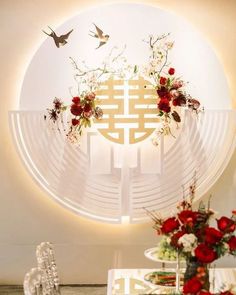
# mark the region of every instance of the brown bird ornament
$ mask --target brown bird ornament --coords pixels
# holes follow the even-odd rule
[[[59,48],[63,46],[68,43],[67,40],[70,34],[72,33],[73,29],[68,32],[68,33],[63,35],[57,36],[55,32],[48,26],[48,27],[51,31],[51,33],[47,33],[47,32],[43,30],[44,33],[49,36],[53,38],[54,41],[57,48]]]
[[[96,31],[96,32],[90,30],[89,36],[90,35],[92,37],[97,38],[99,40],[99,44],[97,48],[95,49],[97,49],[104,45],[108,42],[110,36],[106,34],[104,34],[102,30],[94,24]]]

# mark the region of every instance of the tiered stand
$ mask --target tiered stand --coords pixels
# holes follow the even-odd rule
[[[176,293],[180,293],[180,263],[184,263],[186,261],[182,260],[180,262],[179,256],[177,256],[177,260],[166,260],[160,259],[157,257],[158,247],[153,247],[155,248],[150,248],[146,250],[145,251],[144,253],[145,257],[155,262],[160,262],[162,265],[162,269],[164,270],[166,266],[166,264],[174,264],[177,266],[175,267],[176,273],[176,283],[175,290],[176,288]]]

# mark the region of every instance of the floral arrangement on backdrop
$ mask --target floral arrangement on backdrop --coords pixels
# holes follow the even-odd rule
[[[66,104],[61,98],[55,98],[53,101],[53,107],[48,109],[48,118],[54,123],[60,122],[64,123],[64,115],[67,114],[67,128],[66,128],[68,140],[73,143],[79,143],[81,135],[82,135],[85,128],[91,127],[94,120],[102,119],[103,115],[103,111],[99,104],[99,100],[96,95],[96,93],[100,88],[101,83],[109,79],[112,75],[121,78],[126,78],[131,76],[136,73],[136,67],[128,64],[124,55],[125,47],[120,51],[117,47],[113,47],[109,54],[104,60],[101,65],[96,68],[91,68],[83,61],[76,62],[73,58],[70,57],[72,65],[75,71],[74,78],[76,82],[76,88],[71,95],[71,104]],[[48,119],[46,115],[44,119]]]
[[[83,61],[77,62],[72,58],[70,58],[75,71],[74,78],[77,84],[76,91],[72,95],[71,104],[66,105],[62,99],[55,98],[53,102],[53,107],[48,110],[49,119],[55,123],[59,120],[63,121],[63,115],[69,111],[70,117],[67,123],[68,128],[67,137],[71,142],[76,143],[79,141],[84,129],[91,126],[94,119],[101,119],[103,115],[102,107],[99,107],[99,100],[96,96],[96,91],[99,90],[101,83],[114,76],[124,79],[130,79],[136,76],[141,76],[146,80],[150,82],[157,95],[157,115],[161,120],[161,127],[157,128],[155,135],[151,141],[157,146],[161,135],[171,135],[175,137],[171,129],[174,122],[177,127],[182,120],[182,109],[189,109],[197,114],[200,110],[200,102],[192,97],[186,92],[185,87],[187,83],[180,77],[176,76],[176,70],[170,64],[168,59],[170,50],[174,47],[174,42],[168,40],[169,34],[155,37],[150,35],[146,43],[148,43],[150,54],[147,63],[141,66],[128,64],[127,60],[124,54],[126,46],[120,52],[116,53],[117,47],[112,48],[111,52],[97,68],[91,68]]]
[[[198,209],[194,210],[192,205],[194,197],[195,187],[195,181],[194,184],[190,186],[190,194],[189,199],[184,199],[177,206],[177,213],[170,217],[163,219],[157,214],[148,212],[155,223],[154,227],[158,235],[163,235],[168,243],[168,247],[186,259],[186,270],[184,276],[183,294],[187,294],[210,295],[209,270],[210,264],[226,254],[236,256],[236,238],[235,234],[236,226],[236,210],[232,211],[232,216],[228,217],[224,216],[216,219],[216,227],[210,226],[210,220],[213,219],[215,212],[210,208],[209,204],[206,206],[201,202]],[[218,294],[233,295],[232,290],[227,290],[216,293]]]
[[[62,114],[69,109],[72,119],[68,122],[69,128],[67,135],[68,139],[72,142],[77,143],[83,131],[83,128],[91,127],[92,119],[101,119],[103,115],[103,111],[100,107],[96,105],[97,103],[96,94],[93,92],[84,92],[79,96],[73,96],[71,105],[66,106],[62,100],[55,98],[53,102],[53,109],[48,109],[49,117],[54,123],[60,118],[62,121]]]
[[[154,37],[153,35],[149,36],[149,40],[144,41],[148,44],[150,53],[148,62],[142,69],[142,74],[144,78],[150,82],[157,93],[157,114],[161,119],[161,128],[157,129],[155,136],[153,138],[153,143],[157,145],[161,135],[171,135],[175,137],[171,129],[172,122],[176,123],[178,129],[178,125],[182,120],[182,114],[181,109],[188,109],[197,113],[200,111],[200,102],[196,99],[186,92],[185,88],[187,84],[181,77],[176,76],[176,70],[171,65],[168,59],[169,53],[174,46],[174,42],[169,40],[168,38],[170,34],[163,34],[165,35]]]

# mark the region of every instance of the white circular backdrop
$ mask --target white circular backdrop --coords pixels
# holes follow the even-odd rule
[[[225,169],[235,147],[235,114],[231,109],[229,93],[223,70],[214,52],[200,34],[185,21],[178,16],[154,7],[138,4],[112,4],[87,10],[70,19],[58,28],[54,28],[58,36],[73,29],[66,45],[60,48],[56,47],[52,38],[45,35],[45,40],[34,56],[25,74],[19,102],[19,110],[10,113],[10,122],[16,145],[26,166],[37,182],[52,198],[70,210],[84,216],[105,222],[117,223],[129,220],[131,222],[145,222],[148,218],[143,207],[167,214],[176,207],[176,203],[182,198],[182,185],[184,186],[186,195],[193,176],[197,170],[197,198],[201,197],[214,183]],[[163,139],[161,148],[154,147],[149,139],[134,145],[116,144],[106,139],[93,127],[81,138],[81,147],[77,149],[65,140],[65,133],[50,131],[43,118],[46,109],[51,106],[55,96],[70,103],[71,97],[70,88],[75,86],[74,73],[69,57],[85,60],[87,65],[97,67],[116,45],[120,48],[127,45],[126,54],[130,64],[142,64],[147,61],[149,54],[147,44],[142,41],[152,35],[160,35],[170,32],[175,45],[170,55],[170,60],[178,75],[189,82],[188,91],[195,98],[200,100],[206,111],[197,118],[186,113],[183,126],[176,139]],[[89,35],[89,30],[94,30],[93,22],[111,37],[107,44],[96,50],[99,41]],[[46,25],[43,29],[48,31]]]
[[[158,8],[141,4],[114,4],[98,7],[84,11],[67,21],[55,30],[58,35],[64,34],[73,29],[66,45],[57,49],[52,38],[45,35],[45,40],[34,56],[26,72],[21,91],[19,106],[20,110],[43,110],[50,106],[54,97],[62,98],[68,102],[71,97],[69,88],[75,85],[73,78],[73,70],[69,57],[84,59],[87,65],[98,66],[109,53],[114,46],[122,47],[127,45],[126,54],[130,64],[141,64],[146,62],[149,55],[147,43],[143,42],[150,34],[157,35],[171,32],[170,38],[175,41],[175,45],[170,55],[170,60],[178,75],[182,76],[185,81],[190,81],[188,89],[192,96],[200,100],[206,109],[230,109],[230,101],[228,88],[224,72],[213,50],[199,33],[188,23],[178,16]],[[111,37],[107,44],[96,50],[98,43],[96,39],[89,36],[89,30],[94,30],[93,22]],[[45,25],[44,31],[51,32]]]

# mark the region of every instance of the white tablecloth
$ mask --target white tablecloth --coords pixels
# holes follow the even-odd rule
[[[170,288],[157,287],[146,281],[144,279],[145,274],[153,271],[157,271],[157,269],[111,269],[108,273],[108,282],[107,295],[126,295],[130,294],[134,295],[141,294],[167,294],[170,292]],[[236,286],[236,268],[219,268],[215,269],[211,269],[210,271],[211,291],[216,294],[222,287],[224,284],[228,287]],[[166,270],[176,270],[167,268]]]

